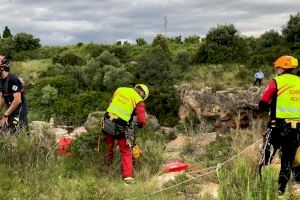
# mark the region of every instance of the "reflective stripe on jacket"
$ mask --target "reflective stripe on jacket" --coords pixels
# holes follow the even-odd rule
[[[137,93],[135,89],[126,87],[121,87],[116,90],[116,91],[108,108],[106,111],[110,113],[112,113],[116,115],[123,120],[127,122],[129,122],[129,121],[134,110],[137,104],[142,101],[142,100],[141,96]]]
[[[276,118],[283,119],[300,119],[300,77],[292,74],[282,74],[282,75],[275,77],[274,80],[276,81],[277,87],[277,93],[276,112]]]

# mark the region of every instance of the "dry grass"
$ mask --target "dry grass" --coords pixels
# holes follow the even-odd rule
[[[254,79],[252,70],[243,65],[234,64],[216,65],[208,64],[200,65],[190,66],[189,70],[185,72],[183,81],[180,82],[180,84],[187,84],[191,88],[197,89],[205,87],[211,87],[214,91],[225,89],[231,87],[247,87],[252,86]]]
[[[26,82],[29,81],[34,81],[38,79],[39,77],[40,72],[45,71],[49,65],[53,64],[52,63],[51,59],[46,59],[42,60],[35,60],[20,62],[13,62],[11,72],[18,75],[19,76]]]

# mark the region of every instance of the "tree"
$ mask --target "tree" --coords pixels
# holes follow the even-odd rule
[[[176,55],[174,60],[176,64],[180,65],[181,69],[181,71],[183,71],[187,70],[187,69],[190,64],[192,60],[191,54],[186,50],[179,50]]]
[[[186,37],[184,40],[185,43],[190,44],[198,44],[200,41],[200,37],[196,35],[191,35],[193,36]]]
[[[8,37],[10,38],[4,38],[0,39],[0,54],[3,55],[14,57],[13,55],[15,54],[15,45],[14,41],[12,37]]]
[[[217,27],[210,29],[207,35],[205,40],[206,42],[203,47],[199,51],[199,55],[202,59],[195,59],[204,61],[203,58],[206,58],[205,62],[212,63],[234,62],[238,61],[242,61],[247,55],[245,44],[245,40],[239,35],[237,29],[231,24],[229,25],[218,25]]]
[[[171,60],[172,58],[172,54],[169,48],[168,41],[166,37],[165,37],[161,34],[160,34],[156,36],[153,41],[152,46],[155,47],[159,46],[161,48],[162,52],[163,53],[164,53],[167,58],[167,59]]]
[[[136,42],[138,46],[142,46],[147,44],[146,40],[143,38],[140,38],[136,39]]]
[[[12,37],[12,35],[9,28],[6,26],[5,27],[5,28],[3,32],[3,38],[7,38]]]
[[[171,64],[169,60],[160,46],[158,46],[153,48],[143,55],[138,61],[139,65],[133,66],[135,67],[133,71],[135,70],[136,74],[137,81],[142,82],[160,87],[162,85],[170,83],[173,81],[173,75],[171,71]]]
[[[178,36],[177,36],[169,38],[168,39],[171,43],[180,44],[182,44],[183,43],[181,35],[180,35]]]
[[[257,39],[255,43],[252,43],[255,45],[251,55],[250,59],[247,60],[248,64],[255,67],[262,65],[272,65],[275,59],[282,55],[286,54],[290,54],[288,49],[284,44],[282,36],[277,32],[273,30],[271,30],[264,33]],[[248,39],[248,43],[249,45],[249,41]]]
[[[292,50],[299,49],[300,47],[300,14],[299,12],[295,15],[290,15],[290,18],[288,22],[287,23],[286,27],[284,27],[282,31],[283,35],[283,36],[289,45]]]
[[[40,43],[40,39],[38,38],[34,38],[34,36],[30,34],[22,32],[21,33],[17,33],[14,38],[16,51],[18,52],[20,51],[33,50],[41,47]]]
[[[262,34],[259,38],[257,42],[257,44],[258,48],[262,50],[263,49],[273,47],[282,44],[282,36],[277,32],[273,30],[271,30]]]

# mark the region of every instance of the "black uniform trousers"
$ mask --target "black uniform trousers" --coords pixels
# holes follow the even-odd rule
[[[280,146],[282,154],[281,157],[281,167],[278,182],[278,188],[280,193],[284,193],[286,189],[286,186],[290,178],[291,174],[293,170],[296,180],[300,178],[299,167],[293,168],[293,163],[297,149],[298,148],[300,143],[299,141],[300,129],[299,125],[295,128],[291,128],[290,124],[285,124],[283,125],[278,126],[274,129],[276,130],[274,134],[278,135],[278,142]]]

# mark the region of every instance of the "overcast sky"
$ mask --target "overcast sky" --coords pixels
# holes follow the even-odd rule
[[[282,26],[286,25],[290,15],[294,15],[300,10],[300,0],[199,0],[0,0],[0,31],[2,31],[7,24],[13,34],[20,32],[24,32],[32,34],[40,39],[43,45],[52,45],[75,44],[79,42],[112,43],[121,40],[135,41],[136,38],[144,37],[147,41],[152,41],[155,36],[160,33],[165,33],[165,16],[167,16],[167,36],[176,36],[180,35],[184,37],[191,35],[205,36],[210,28],[215,27],[219,24],[234,24],[241,34],[257,36],[268,30],[273,29],[281,32]]]

